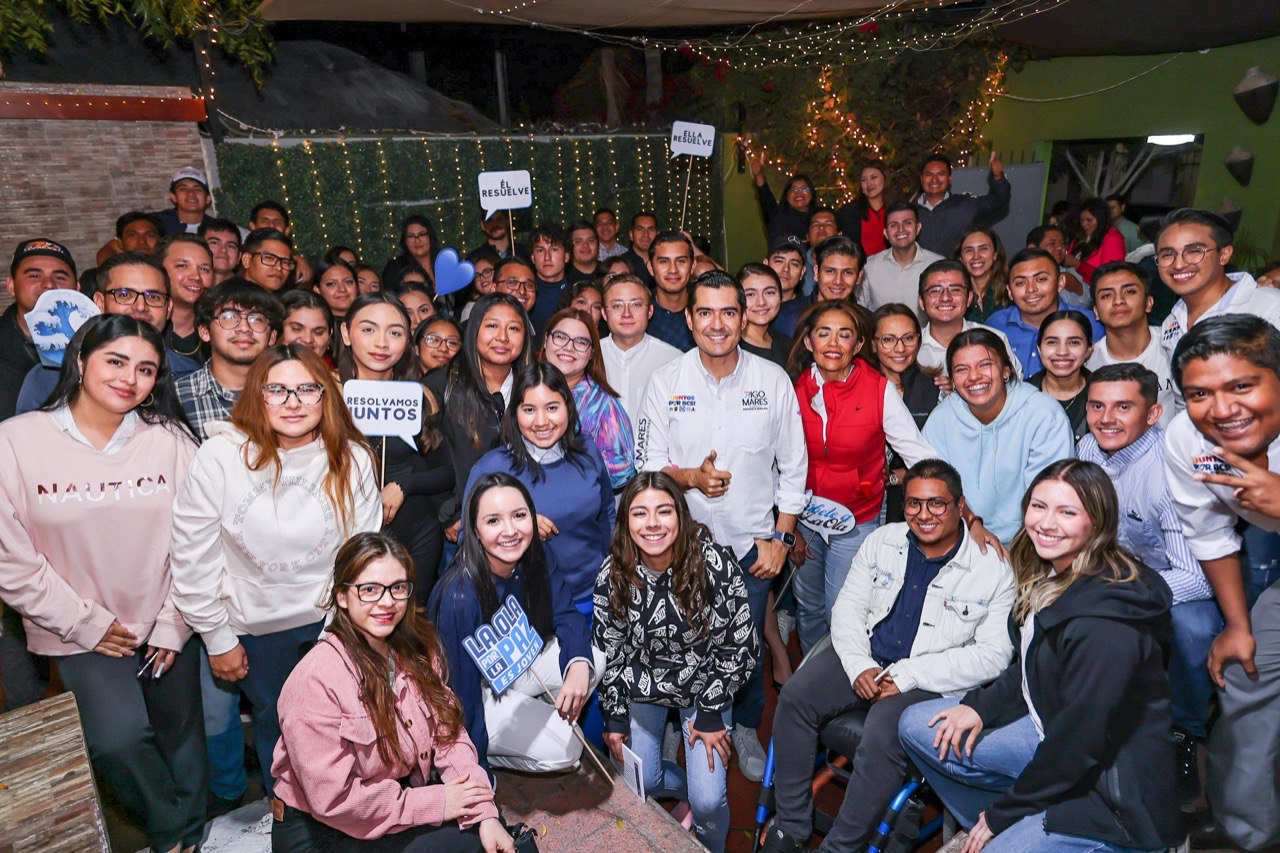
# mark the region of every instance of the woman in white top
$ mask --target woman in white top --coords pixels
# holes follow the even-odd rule
[[[279,732],[276,704],[285,679],[323,625],[321,605],[330,587],[334,557],[341,543],[355,533],[380,529],[383,509],[374,477],[372,453],[348,413],[339,387],[322,359],[300,344],[269,347],[254,364],[229,422],[215,425],[193,461],[187,481],[175,501],[171,568],[175,602],[187,622],[203,638],[213,675],[223,682],[236,683],[253,704],[253,724],[264,784],[271,791],[270,760]]]

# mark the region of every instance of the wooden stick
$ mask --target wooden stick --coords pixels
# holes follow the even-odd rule
[[[684,155],[688,157],[688,167],[681,218],[680,230],[684,232],[688,196],[690,187],[693,162],[693,155]]]
[[[387,438],[383,435],[381,445],[381,474],[379,482],[380,489],[381,488],[385,487],[386,446]]]
[[[614,783],[611,775],[602,764],[576,724],[570,723],[571,729],[583,745],[584,750],[595,764],[612,787]],[[555,698],[544,681],[531,666],[528,672],[533,675],[554,706]]]
[[[512,258],[516,254],[514,250],[515,246],[514,224],[513,213],[512,209],[508,208],[509,226],[508,238],[509,246],[509,253]]]

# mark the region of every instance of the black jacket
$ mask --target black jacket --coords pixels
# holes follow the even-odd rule
[[[995,179],[988,174],[989,194],[979,197],[963,193],[952,193],[930,211],[920,204],[921,196],[915,198],[922,228],[918,239],[919,245],[944,257],[951,257],[958,245],[962,233],[971,226],[991,226],[1008,216],[1011,193],[1011,186],[1007,178]]]
[[[758,198],[766,224],[769,244],[773,244],[788,236],[793,236],[806,243],[811,212],[797,210],[787,203],[785,198],[780,202],[775,198],[767,183],[756,186]],[[852,239],[859,241],[861,235],[854,235]]]
[[[1044,739],[1017,780],[985,813],[988,827],[997,834],[1024,817],[1047,811],[1046,830],[1131,847],[1154,849],[1178,845],[1184,838],[1176,793],[1166,661],[1171,634],[1171,591],[1157,573],[1145,568],[1137,582],[1112,583],[1097,576],[1081,578],[1035,617],[1035,634],[1027,654],[1027,679],[1032,700],[1044,726]],[[1017,657],[993,684],[972,691],[961,701],[978,712],[986,728],[1005,726],[1029,713],[1022,694],[1022,667]]]
[[[40,362],[36,349],[30,338],[25,335],[19,325],[18,307],[15,302],[0,317],[0,422],[15,415],[18,397],[27,373]]]

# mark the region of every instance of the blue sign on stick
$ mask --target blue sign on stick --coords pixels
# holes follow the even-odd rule
[[[543,648],[543,642],[514,596],[509,596],[495,613],[490,623],[482,624],[474,634],[463,639],[464,647],[493,691],[500,695],[521,675],[530,667]]]

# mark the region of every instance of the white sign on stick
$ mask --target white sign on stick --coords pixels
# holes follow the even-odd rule
[[[366,436],[398,436],[416,450],[415,437],[421,432],[423,409],[423,388],[419,383],[410,381],[381,381],[352,379],[343,384],[343,396],[357,428]]]
[[[480,202],[486,218],[496,211],[528,208],[532,206],[532,190],[530,173],[526,170],[483,172],[478,174],[478,185]]]
[[[670,140],[671,158],[682,154],[706,158],[713,156],[716,130],[714,126],[680,121],[675,121],[672,127]]]

